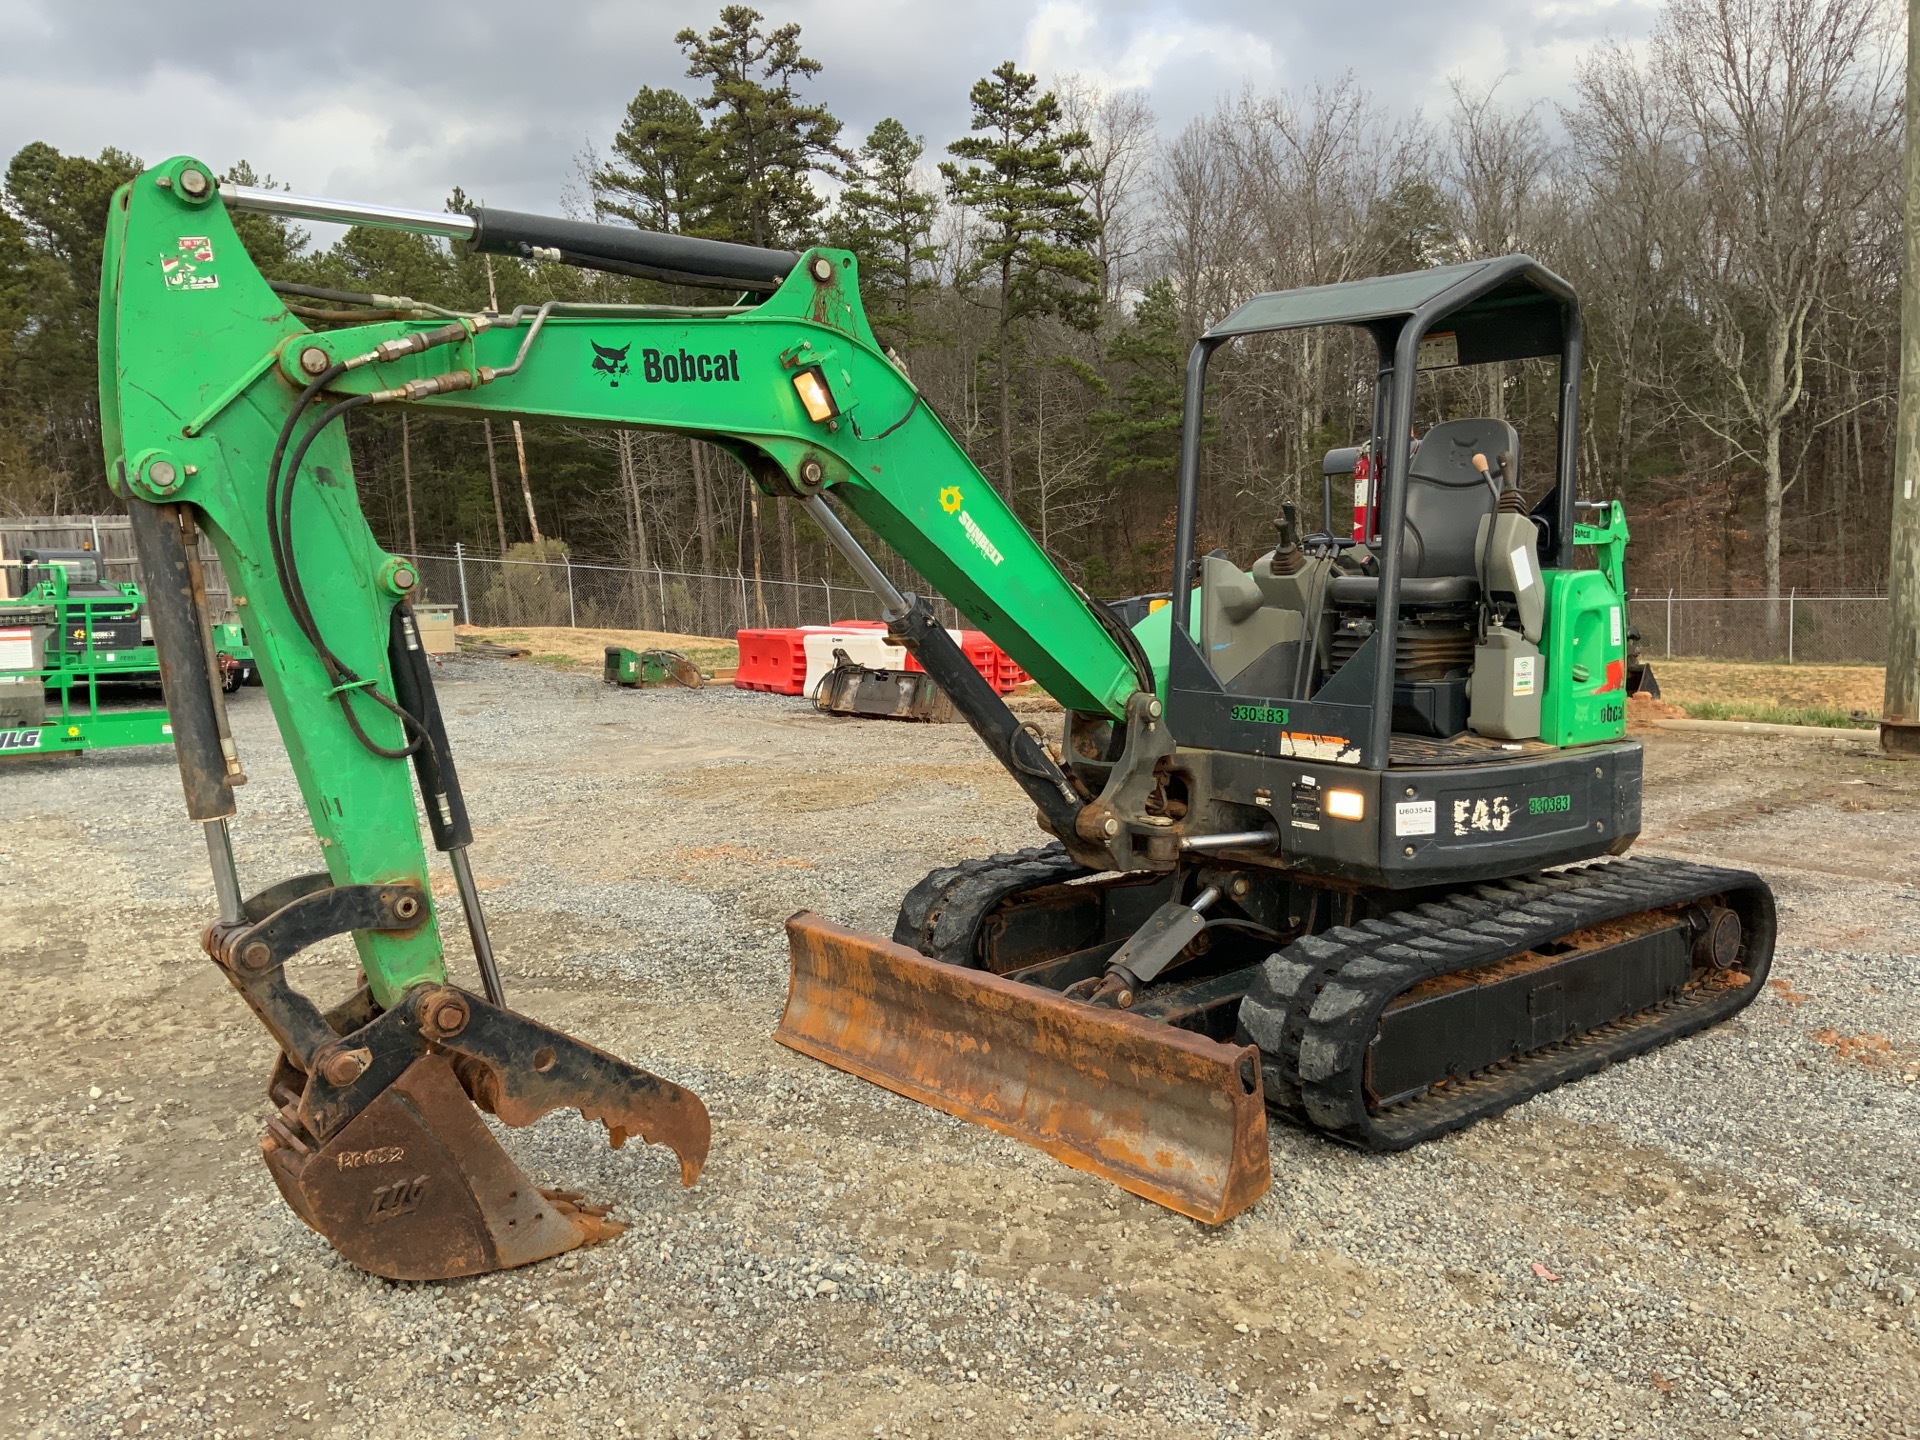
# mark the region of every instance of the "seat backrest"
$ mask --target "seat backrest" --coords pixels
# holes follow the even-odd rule
[[[1421,442],[1410,468],[1406,530],[1402,553],[1402,574],[1409,577],[1476,576],[1474,545],[1480,519],[1494,510],[1494,495],[1486,479],[1472,466],[1473,455],[1482,454],[1497,467],[1501,453],[1509,455],[1508,474],[1518,471],[1518,433],[1504,421],[1483,417],[1448,421],[1434,427]]]

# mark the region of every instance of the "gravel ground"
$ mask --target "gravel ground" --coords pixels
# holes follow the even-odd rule
[[[1750,865],[1776,885],[1784,915],[1775,986],[1735,1022],[1403,1157],[1361,1157],[1276,1126],[1273,1191],[1248,1215],[1213,1231],[772,1044],[786,974],[781,920],[800,907],[883,931],[903,890],[935,863],[1033,842],[1028,806],[962,728],[831,721],[792,701],[725,690],[614,692],[579,674],[456,658],[442,690],[480,833],[474,852],[513,1004],[694,1088],[714,1112],[714,1156],[691,1191],[663,1149],[611,1151],[573,1114],[504,1137],[537,1178],[611,1200],[634,1228],[616,1242],[520,1272],[431,1286],[388,1283],[352,1271],[284,1208],[256,1154],[270,1044],[196,947],[213,905],[201,846],[164,751],[8,762],[0,772],[0,968],[13,998],[0,1025],[8,1085],[0,1095],[0,1430],[27,1436],[444,1436],[1757,1436],[1920,1435],[1920,1236],[1913,1159],[1920,1150],[1920,831],[1913,806],[1920,773],[1846,743],[1649,736],[1647,850]],[[250,691],[233,708],[248,773],[236,845],[249,889],[314,866],[316,853],[262,695]],[[338,941],[301,966],[300,982],[330,997],[351,982],[350,949]]]

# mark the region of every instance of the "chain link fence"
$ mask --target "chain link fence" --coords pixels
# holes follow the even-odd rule
[[[850,581],[793,581],[648,568],[509,560],[468,555],[458,546],[454,556],[414,555],[427,602],[455,605],[461,622],[494,627],[533,626],[646,630],[727,637],[738,629],[794,626],[880,618],[879,600],[865,587]],[[1887,596],[1786,595],[1777,599],[1749,596],[1698,596],[1642,591],[1631,597],[1631,619],[1648,656],[1814,664],[1885,664],[1889,616]],[[944,601],[935,604],[944,622],[959,627],[966,622]],[[902,588],[922,588],[911,576],[901,576]]]
[[[1886,664],[1890,606],[1887,596],[1804,595],[1795,591],[1778,598],[1743,596],[1688,596],[1675,593],[1635,592],[1631,599],[1631,619],[1646,655],[1807,664]]]
[[[422,578],[421,601],[455,605],[461,622],[493,627],[534,626],[644,630],[725,638],[739,629],[827,624],[854,619],[881,619],[879,600],[856,582],[773,580],[742,573],[706,574],[659,568],[626,568],[594,564],[537,562],[471,556],[458,546],[454,556],[411,555]],[[936,599],[936,614],[955,627],[962,623],[952,606]],[[908,577],[896,577],[903,589],[926,589]]]

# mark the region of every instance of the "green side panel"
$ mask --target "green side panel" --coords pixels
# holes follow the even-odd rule
[[[1625,656],[1625,610],[1622,597],[1606,574],[1597,570],[1548,570],[1546,615],[1541,646],[1547,667],[1542,707],[1542,740],[1557,746],[1574,746],[1617,740],[1624,736],[1626,723]]]
[[[1150,664],[1155,677],[1157,697],[1165,704],[1168,671],[1172,612],[1171,605],[1163,605],[1148,614],[1133,626],[1132,630]],[[1189,632],[1197,644],[1200,609],[1199,588],[1194,587],[1189,613]]]
[[[279,346],[306,333],[249,262],[218,199],[195,206],[171,182],[187,162],[178,158],[136,179],[114,196],[105,251],[100,336],[102,415],[109,475],[125,461],[131,494],[154,459],[168,460],[181,483],[169,497],[192,506],[219,553],[331,877],[338,884],[414,883],[431,894],[409,762],[375,756],[353,738],[315,650],[298,629],[271,560],[266,527],[266,471],[277,435],[298,394],[274,366]],[[391,558],[375,541],[360,511],[342,431],[336,424],[314,444],[294,491],[291,546],[326,640],[348,665],[392,695],[385,652],[394,597],[384,586]],[[375,1000],[389,1006],[413,983],[444,980],[438,925],[431,919],[412,933],[356,933],[355,940]],[[383,747],[403,744],[401,725],[385,710],[363,699],[352,702],[367,733]],[[286,877],[249,877],[257,889]]]
[[[41,751],[73,751],[153,745],[172,745],[173,737],[168,713],[162,709],[114,710],[75,714],[62,723],[41,727],[45,733],[39,747]]]

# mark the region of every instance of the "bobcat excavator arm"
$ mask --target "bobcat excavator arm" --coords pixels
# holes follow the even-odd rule
[[[473,833],[408,600],[418,574],[374,539],[358,504],[342,419],[354,409],[391,404],[642,426],[696,435],[738,455],[765,492],[799,499],[883,595],[899,634],[1070,845],[1089,797],[1006,710],[917,598],[897,594],[821,497],[830,490],[1072,710],[1117,723],[1147,703],[1153,680],[1131,639],[1062,577],[872,335],[860,307],[852,256],[825,249],[794,255],[495,213],[434,217],[239,192],[227,202],[461,236],[481,248],[767,293],[761,303],[703,309],[562,303],[309,330],[248,260],[208,166],[181,156],[141,175],[114,196],[104,257],[99,360],[108,470],[127,501],[141,554],[189,812],[205,829],[221,912],[204,946],[280,1046],[264,1157],[289,1204],[356,1264],[394,1278],[434,1278],[522,1264],[618,1232],[601,1209],[530,1183],[471,1112],[474,1104],[513,1125],[568,1106],[605,1122],[615,1146],[632,1133],[673,1147],[691,1184],[708,1150],[708,1115],[692,1093],[506,1008],[466,854]],[[324,869],[244,894],[228,833],[241,772],[209,651],[205,592],[192,555],[195,529],[208,533],[222,560],[319,845]],[[434,845],[449,857],[485,993],[450,984],[414,793],[417,782]],[[325,1011],[287,981],[285,962],[322,937],[352,935],[365,985]],[[811,987],[817,1016],[832,978],[801,974],[806,943],[796,937],[795,998]],[[781,1039],[823,1053],[792,1025]]]

